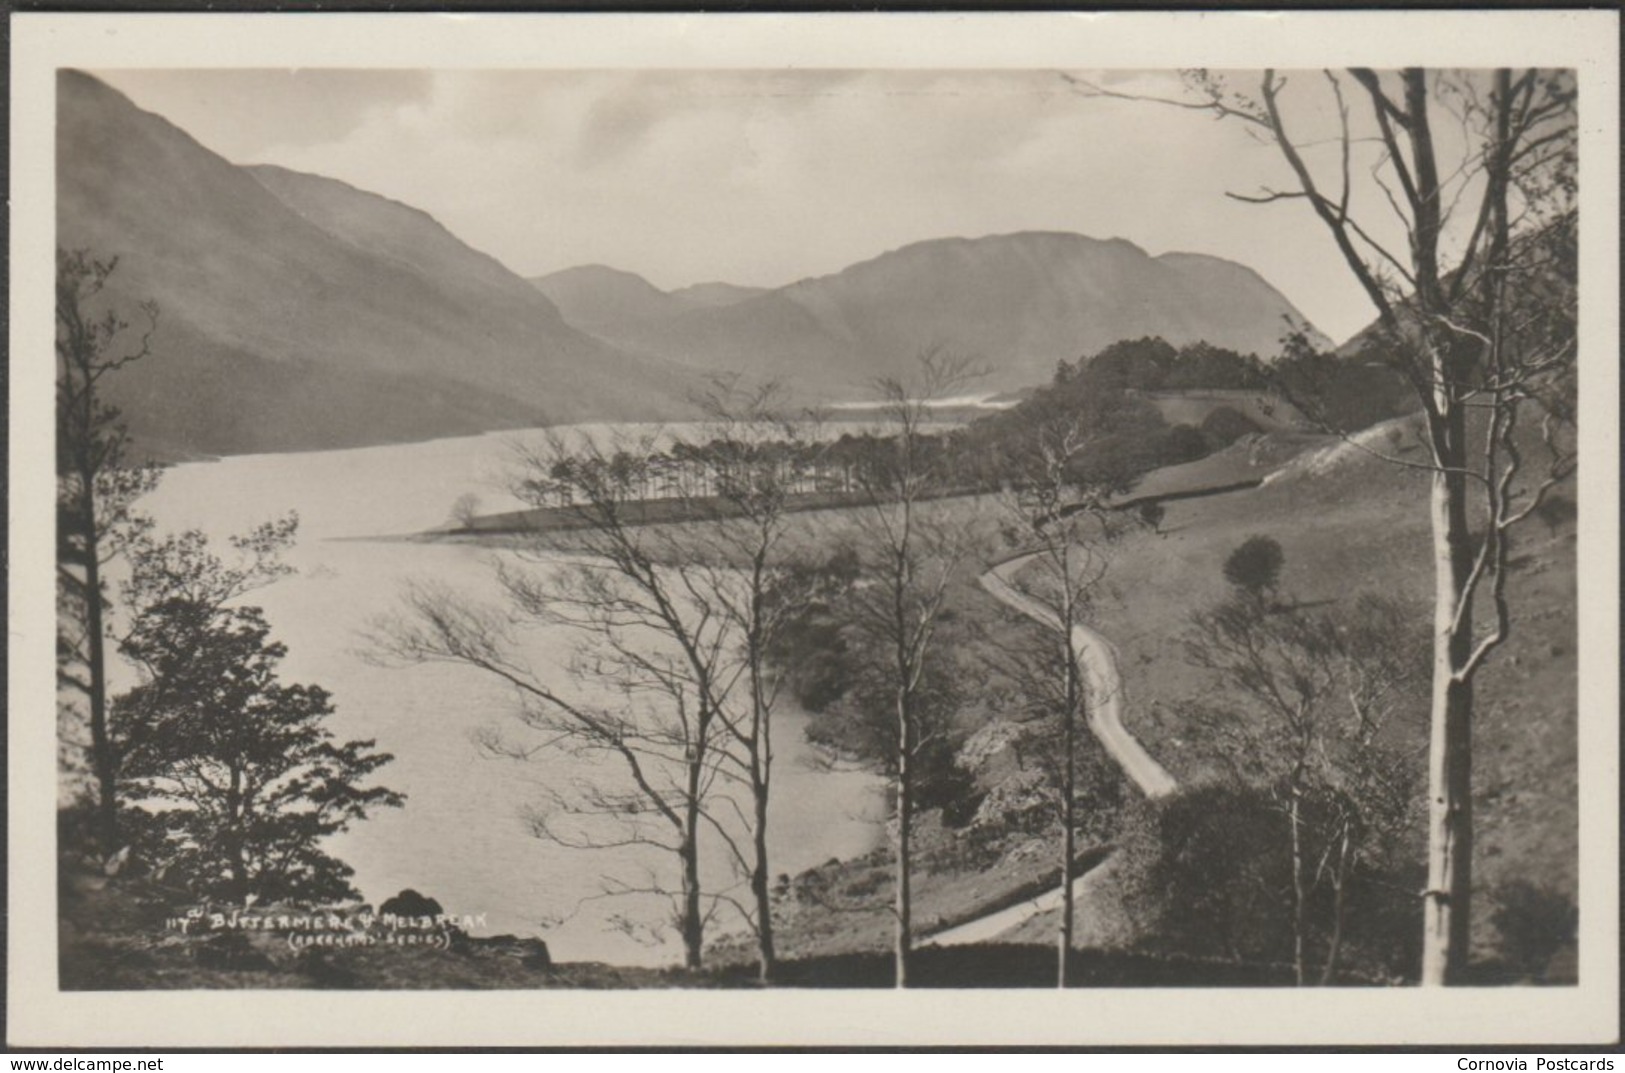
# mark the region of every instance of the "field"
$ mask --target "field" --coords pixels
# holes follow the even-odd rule
[[[1242,389],[1188,389],[1161,391],[1130,391],[1129,395],[1144,399],[1155,407],[1169,425],[1186,424],[1199,427],[1216,409],[1225,408],[1236,411],[1267,432],[1302,432],[1313,428],[1306,418],[1290,404],[1268,392]]]

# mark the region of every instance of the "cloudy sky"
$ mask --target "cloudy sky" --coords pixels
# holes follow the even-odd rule
[[[95,72],[141,106],[166,116],[213,150],[238,163],[268,162],[333,177],[424,209],[464,240],[528,277],[583,263],[602,263],[640,273],[665,289],[713,279],[768,287],[830,272],[916,240],[1056,229],[1129,240],[1156,254],[1179,249],[1227,257],[1255,268],[1335,340],[1363,327],[1372,314],[1325,232],[1300,201],[1253,207],[1224,196],[1290,180],[1274,150],[1249,138],[1245,125],[1158,105],[1081,97],[1059,72],[797,71],[120,71]],[[1125,89],[1169,93],[1179,88],[1168,74],[1118,72],[1102,77]],[[1305,97],[1295,107],[1304,130],[1322,129],[1330,114]]]

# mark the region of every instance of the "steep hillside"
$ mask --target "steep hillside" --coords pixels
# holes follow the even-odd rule
[[[566,420],[667,417],[683,394],[686,378],[660,364],[632,358],[568,326],[548,300],[489,258],[468,248],[423,213],[336,182],[276,169],[239,167],[208,151],[179,129],[83,73],[64,71],[58,79],[58,243],[120,260],[106,297],[130,313],[138,300],[153,299],[162,311],[152,357],[120,374],[114,390],[139,441],[164,454],[201,454],[310,449],[442,436]]]
[[[714,307],[730,305],[766,292],[767,288],[743,286],[717,281],[696,284],[670,292],[671,296],[682,300],[695,307],[704,306]]]
[[[943,239],[913,244],[830,275],[800,282],[719,308],[689,310],[671,315],[596,319],[591,329],[604,338],[699,367],[787,380],[828,399],[859,396],[874,375],[907,373],[914,354],[935,343],[979,357],[992,370],[985,386],[998,391],[1046,380],[1056,364],[1122,339],[1158,335],[1177,345],[1200,340],[1270,358],[1289,324],[1307,324],[1287,300],[1249,269],[1212,257],[1176,253],[1154,258],[1124,239],[1103,241],[1072,234],[1034,232],[974,239]]]
[[[639,275],[602,265],[582,265],[531,279],[529,283],[552,302],[570,324],[589,329],[603,323],[630,322],[653,317],[675,315],[694,307],[689,303],[657,288]]]
[[[1331,440],[1297,455],[1252,491],[1168,503],[1161,529],[1131,532],[1112,555],[1108,588],[1093,608],[1093,621],[1117,647],[1126,698],[1125,721],[1153,755],[1183,782],[1196,783],[1219,770],[1189,712],[1217,689],[1213,674],[1192,664],[1182,642],[1194,611],[1217,603],[1228,589],[1221,568],[1233,550],[1254,534],[1274,538],[1286,551],[1281,590],[1313,607],[1347,606],[1365,593],[1402,600],[1426,624],[1433,584],[1425,472],[1394,465],[1341,441]],[[1514,613],[1510,639],[1485,665],[1477,686],[1474,741],[1475,889],[1480,900],[1473,911],[1475,957],[1505,954],[1495,909],[1523,883],[1562,903],[1576,899],[1578,863],[1576,597],[1575,520],[1555,511],[1520,524],[1507,587]],[[1410,462],[1422,455],[1417,418],[1408,416],[1374,427],[1360,436],[1367,446]],[[1415,740],[1418,766],[1426,753],[1424,710],[1398,725]],[[1530,431],[1523,445],[1527,458],[1541,459],[1537,432]],[[1408,841],[1419,858],[1426,838],[1419,825]],[[1576,489],[1566,481],[1557,494],[1571,509]],[[1160,473],[1146,479],[1149,486],[1168,479]],[[1254,446],[1239,442],[1230,454]]]
[[[591,331],[607,328],[607,334],[615,334],[616,327],[677,316],[690,310],[720,308],[765,293],[765,289],[718,282],[701,283],[666,292],[635,273],[595,264],[577,266],[528,280],[530,284],[550,299],[570,324]]]
[[[1233,411],[1263,431],[1300,432],[1313,430],[1314,425],[1287,400],[1267,390],[1221,389],[1178,389],[1161,391],[1129,391],[1131,395],[1145,400],[1154,407],[1169,424],[1185,424],[1199,426],[1216,412],[1226,410]]]

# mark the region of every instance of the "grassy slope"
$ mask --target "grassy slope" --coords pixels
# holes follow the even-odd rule
[[[1248,418],[1264,431],[1283,432],[1303,432],[1313,427],[1294,406],[1266,391],[1233,389],[1177,389],[1157,391],[1130,390],[1129,395],[1147,400],[1169,425],[1186,424],[1199,427],[1207,417],[1217,409],[1228,408]]]
[[[1304,601],[1349,601],[1365,591],[1421,599],[1425,616],[1432,583],[1426,477],[1342,448],[1342,463],[1321,472],[1292,471],[1256,490],[1168,504],[1163,533],[1133,532],[1113,560],[1109,590],[1096,609],[1096,625],[1118,647],[1127,695],[1125,723],[1181,782],[1200,779],[1214,770],[1206,757],[1182,736],[1177,706],[1211,689],[1209,674],[1186,663],[1179,639],[1192,610],[1218,601],[1225,591],[1221,563],[1236,546],[1255,532],[1278,539],[1287,554],[1282,588]],[[1521,529],[1509,591],[1513,609],[1511,638],[1489,661],[1478,679],[1475,733],[1475,888],[1482,893],[1474,919],[1475,945],[1482,949],[1494,940],[1486,895],[1510,879],[1529,879],[1574,899],[1578,864],[1576,598],[1575,544],[1572,522],[1553,531],[1533,519]],[[1421,726],[1415,728],[1419,748],[1425,747]]]
[[[1205,457],[1191,462],[1163,467],[1146,474],[1118,501],[1128,503],[1145,499],[1179,495],[1203,489],[1223,487],[1259,481],[1301,452],[1331,442],[1331,437],[1291,432],[1273,432],[1265,434],[1247,434],[1228,446]]]
[[[1211,688],[1202,671],[1186,665],[1179,638],[1192,609],[1216,601],[1225,591],[1220,566],[1233,547],[1255,532],[1271,535],[1286,548],[1284,588],[1303,600],[1348,600],[1365,591],[1427,594],[1431,581],[1424,477],[1355,455],[1320,473],[1301,466],[1258,489],[1169,504],[1162,535],[1134,530],[1119,548],[1095,620],[1119,650],[1127,695],[1125,717],[1130,728],[1181,781],[1201,779],[1213,766],[1182,734],[1176,709]],[[1572,523],[1553,531],[1534,521],[1524,530],[1513,587],[1513,636],[1479,678],[1476,752],[1477,886],[1486,895],[1508,880],[1524,877],[1574,897],[1577,864],[1575,610],[1576,582]],[[748,985],[749,944],[723,942],[713,970],[699,975],[581,964],[534,970],[508,957],[457,955],[428,950],[343,951],[321,963],[226,969],[202,965],[182,947],[154,940],[154,924],[91,893],[65,901],[64,987],[701,987]],[[780,903],[779,938],[793,986],[886,986],[891,866],[883,849],[860,860],[828,864],[798,878]],[[1054,870],[1052,846],[1021,837],[977,838],[943,830],[929,817],[918,841],[916,918],[922,931],[959,919]],[[936,953],[942,982],[1044,982],[1056,922],[1042,914],[1005,938],[1032,947]],[[984,563],[973,555],[959,565],[949,604],[955,615],[983,627],[997,643],[1018,644],[1033,626],[1004,613],[974,582]],[[1127,933],[1113,909],[1111,862],[1099,869],[1080,905],[1080,945],[1112,947]],[[991,496],[925,504],[925,514],[978,529],[985,549],[1000,513]],[[798,538],[820,547],[859,535],[851,511],[820,511],[799,516]],[[1148,964],[1102,967],[1100,982],[1130,983]],[[1475,938],[1485,947],[1495,939],[1486,897],[1475,915]],[[1186,966],[1166,980],[1191,983],[1206,970]],[[972,710],[965,718],[973,724],[991,713]]]

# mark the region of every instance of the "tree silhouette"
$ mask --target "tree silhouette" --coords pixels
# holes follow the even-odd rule
[[[118,260],[98,261],[85,252],[57,249],[55,302],[57,530],[57,681],[66,694],[84,697],[90,739],[86,745],[97,794],[97,836],[106,855],[119,850],[116,752],[108,721],[106,568],[148,523],[135,512],[134,502],[157,485],[157,468],[129,463],[129,435],[118,410],[106,401],[103,380],[149,355],[158,309],[149,302],[140,307],[147,323],[140,333],[101,297]],[[69,723],[78,709],[67,702]]]
[[[287,649],[269,638],[269,627],[257,607],[218,608],[198,599],[175,596],[145,610],[138,628],[120,648],[144,670],[145,682],[115,700],[125,797],[133,801],[156,801],[161,844],[152,848],[161,868],[207,897],[318,902],[354,896],[349,867],[324,851],[321,842],[377,808],[401,805],[404,797],[391,790],[361,783],[393,757],[374,750],[372,741],[337,742],[324,724],[334,712],[328,692],[316,686],[280,684],[276,670]]]
[[[1280,544],[1272,538],[1254,535],[1250,537],[1234,550],[1224,563],[1223,574],[1227,581],[1258,599],[1262,599],[1277,589],[1285,557]]]

